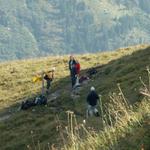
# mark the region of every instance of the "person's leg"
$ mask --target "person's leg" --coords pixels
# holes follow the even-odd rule
[[[71,78],[72,84],[72,89],[74,87],[76,80],[76,78],[73,74]]]
[[[90,115],[90,111],[91,107],[90,105],[87,105],[86,116],[87,119]]]
[[[47,91],[50,87],[50,82],[52,81],[48,80],[47,81]]]
[[[90,117],[89,116],[89,111],[87,107],[86,114],[86,118]]]
[[[89,105],[89,116],[93,116],[93,106]]]
[[[74,80],[73,82],[73,76],[72,71],[70,71],[71,83],[73,89],[73,84]]]
[[[96,117],[99,117],[100,115],[97,108],[96,107],[95,105],[94,107],[94,113]]]
[[[73,89],[74,83],[74,77],[72,75],[71,79],[72,87]]]
[[[75,82],[76,86],[80,86],[79,79],[79,75],[77,73],[76,80],[76,84]]]
[[[51,81],[49,80],[47,80],[47,89],[46,93],[48,94],[51,83]]]
[[[75,86],[76,82],[76,76],[74,74],[73,79],[73,88]]]

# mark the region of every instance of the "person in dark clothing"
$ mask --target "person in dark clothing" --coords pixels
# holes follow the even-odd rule
[[[99,116],[99,113],[96,107],[97,107],[98,102],[99,98],[98,94],[96,92],[94,87],[91,87],[91,90],[87,97],[87,100],[88,106],[86,114],[86,115],[88,119],[89,114],[91,117],[94,113],[96,115],[94,116]]]
[[[76,83],[77,76],[77,72],[75,64],[72,65],[71,73],[72,87],[74,87]]]
[[[73,88],[76,82],[77,72],[76,66],[76,62],[73,56],[70,56],[69,65],[70,74],[72,83],[72,88]]]
[[[71,74],[71,71],[73,67],[74,64],[76,64],[76,62],[73,56],[71,54],[69,62],[69,69]]]
[[[54,78],[54,74],[55,68],[53,68],[53,69],[47,72],[45,72],[44,79],[45,79],[47,83],[46,90],[47,88],[46,93],[48,94],[51,84],[51,82],[52,82]]]

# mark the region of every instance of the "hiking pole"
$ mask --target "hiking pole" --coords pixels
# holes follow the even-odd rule
[[[104,121],[103,114],[104,116],[103,112],[102,103],[101,97],[103,96],[99,95],[100,98],[99,99],[100,105],[99,103],[101,114],[102,120],[103,128],[104,126]]]

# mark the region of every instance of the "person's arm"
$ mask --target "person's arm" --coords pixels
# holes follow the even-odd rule
[[[95,92],[95,96],[97,100],[99,99],[99,95]]]
[[[69,61],[68,65],[69,63],[69,70],[71,70],[71,61]]]
[[[79,64],[77,62],[76,67],[76,73],[79,74],[80,68]]]
[[[99,95],[97,93],[97,99],[99,99]]]
[[[78,69],[80,73],[80,63],[78,63]]]

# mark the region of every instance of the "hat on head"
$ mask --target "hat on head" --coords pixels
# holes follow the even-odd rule
[[[70,55],[70,58],[74,59],[74,56],[72,55]]]
[[[90,89],[91,91],[95,91],[95,87],[94,89],[93,85]]]
[[[52,71],[55,71],[57,69],[54,67],[53,66]]]

